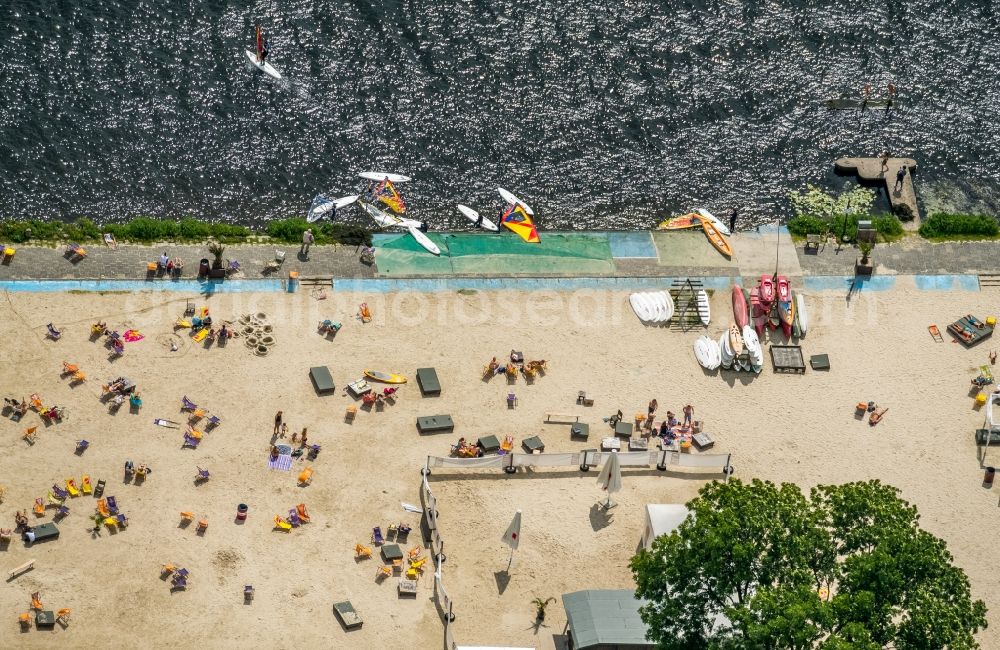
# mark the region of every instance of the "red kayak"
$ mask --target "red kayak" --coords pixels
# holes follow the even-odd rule
[[[775,296],[775,290],[773,281],[771,276],[765,274],[761,276],[759,286],[759,296],[763,307],[768,311],[770,311],[770,305],[774,302]]]
[[[742,288],[735,284],[732,288],[732,301],[735,323],[742,330],[749,323],[748,308]]]
[[[778,301],[786,303],[792,301],[789,281],[786,276],[780,275],[777,278],[777,287]]]
[[[763,337],[766,321],[767,323],[767,312],[764,308],[760,300],[759,293],[759,287],[753,287],[750,292],[750,298],[753,321],[754,328],[759,338]]]

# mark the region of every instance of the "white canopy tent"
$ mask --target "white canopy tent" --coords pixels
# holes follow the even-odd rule
[[[672,533],[687,517],[690,511],[682,504],[646,504],[646,523],[642,538],[642,546],[647,549],[651,547],[654,539],[660,535]]]

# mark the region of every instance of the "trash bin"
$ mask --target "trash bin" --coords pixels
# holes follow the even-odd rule
[[[994,467],[986,467],[985,470],[984,481],[984,485],[990,487],[992,486],[994,480],[995,472],[996,471]]]
[[[210,270],[210,265],[208,259],[201,259],[200,261],[198,275],[201,277],[208,275]]]
[[[237,520],[242,521],[246,520],[248,511],[248,505],[242,503],[238,505],[237,516]]]

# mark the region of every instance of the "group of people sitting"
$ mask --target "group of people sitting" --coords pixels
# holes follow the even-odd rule
[[[183,262],[180,257],[169,258],[164,251],[157,261],[157,270],[171,275],[180,273],[183,267]]]

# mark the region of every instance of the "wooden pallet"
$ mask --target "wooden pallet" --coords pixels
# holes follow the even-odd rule
[[[304,287],[311,286],[317,286],[332,287],[333,277],[332,275],[330,276],[307,276],[299,277],[298,280],[299,284]]]
[[[986,273],[984,274],[979,274],[979,283],[981,288],[986,288],[991,287],[996,288],[1000,288],[1000,273]]]
[[[695,278],[673,279],[669,292],[674,301],[675,310],[670,322],[670,327],[675,329],[686,330],[694,326],[702,326],[697,297],[698,292],[704,288],[702,280]]]

